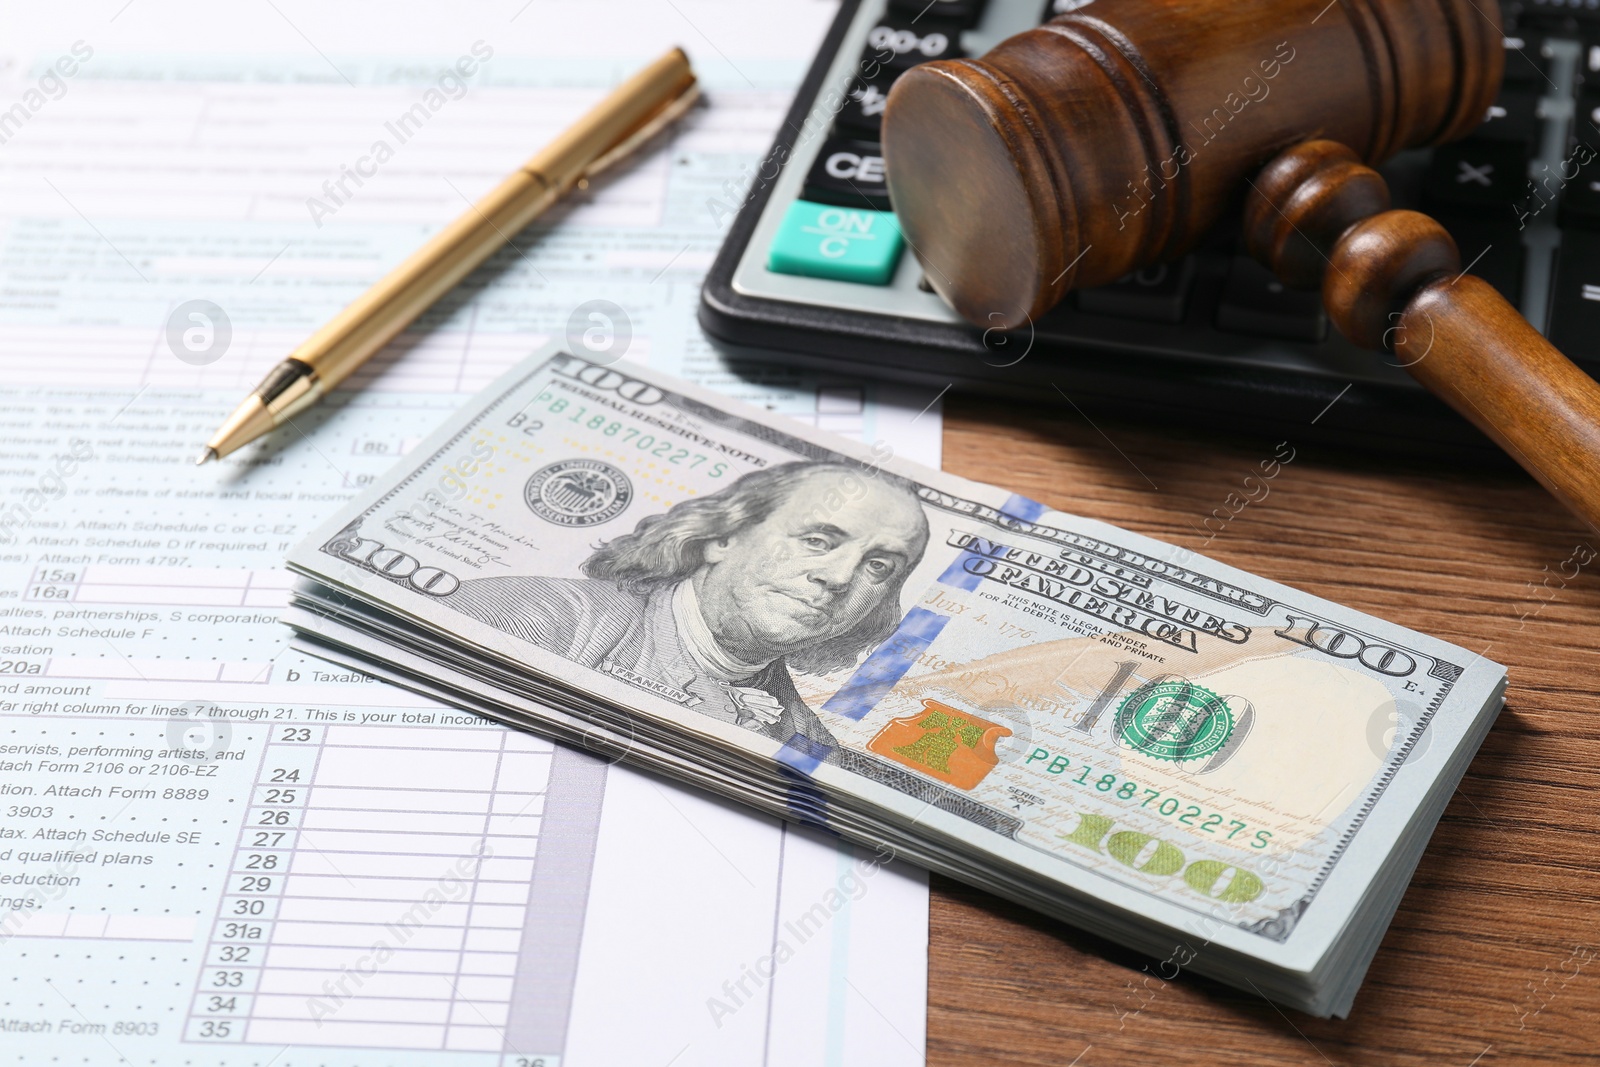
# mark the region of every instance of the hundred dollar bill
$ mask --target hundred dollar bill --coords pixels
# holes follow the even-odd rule
[[[1186,964],[1236,982],[1255,971],[1279,999],[1321,1014],[1344,1012],[1437,817],[1502,701],[1505,669],[1474,654],[1173,546],[813,431],[631,365],[600,366],[550,347],[500,379],[373,489],[290,553],[289,566],[310,580],[287,619],[328,649],[452,700],[571,737],[574,718],[698,782],[866,841],[888,842],[927,863],[1153,951],[1187,946]]]

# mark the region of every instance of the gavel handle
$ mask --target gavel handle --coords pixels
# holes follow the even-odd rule
[[[1388,210],[1389,194],[1383,179],[1343,144],[1312,140],[1284,151],[1259,173],[1245,202],[1245,241],[1251,252],[1291,287],[1320,288],[1330,318],[1341,333],[1362,347],[1392,351],[1399,365],[1493,439],[1575,514],[1600,531],[1600,384],[1547,342],[1488,282],[1460,270],[1460,256],[1452,238],[1435,220],[1414,211]]]
[[[1425,283],[1407,304],[1398,322],[1406,337],[1395,351],[1410,374],[1500,445],[1561,502],[1592,526],[1600,530],[1600,384],[1544,339],[1491,285],[1472,274]]]

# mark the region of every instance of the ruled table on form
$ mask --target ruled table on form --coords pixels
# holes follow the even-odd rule
[[[608,767],[285,649],[283,552],[479,389],[605,296],[632,319],[626,358],[936,466],[941,418],[934,393],[726,360],[696,326],[700,279],[726,227],[707,204],[738,202],[832,16],[828,6],[785,0],[788,35],[773,54],[769,14],[698,0],[667,6],[620,0],[478,12],[407,0],[219,6],[195,0],[122,1],[103,11],[69,5],[10,5],[0,11],[0,111],[29,95],[76,40],[93,51],[61,96],[0,133],[0,275],[13,299],[0,302],[0,418],[7,432],[0,474],[0,1059],[20,1067],[391,1067],[666,1064],[682,1067],[917,1067],[926,1005],[926,879],[621,765]],[[661,48],[687,19],[715,18],[728,60],[697,55],[696,70],[717,107],[696,109],[657,150],[584,193],[479,271],[287,432],[201,469],[193,452],[267,369]],[[313,220],[306,204],[483,37],[495,54],[354,198]],[[775,939],[826,900],[838,909],[754,996],[748,978],[778,951]],[[741,981],[735,1015],[711,1011]]]
[[[124,1062],[142,1067],[435,1067],[440,1064],[527,1067],[673,1061],[680,1067],[808,1067],[842,1046],[841,1067],[915,1067],[923,1015],[926,880],[824,836],[792,831],[698,792],[439,705],[392,705],[389,686],[345,683],[340,706],[89,697],[35,701],[49,710],[0,707],[0,1049],[18,1067]]]
[[[261,759],[186,1024],[186,1041],[496,1052],[557,1062],[563,1044],[606,771],[601,762],[524,733],[478,727],[313,725],[274,727]]]

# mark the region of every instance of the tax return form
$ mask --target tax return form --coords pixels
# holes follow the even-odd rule
[[[504,368],[551,335],[677,373],[802,419],[937,464],[940,420],[934,396],[771,369],[734,373],[702,339],[693,317],[700,279],[829,18],[831,5],[508,1],[471,5],[273,0],[228,5],[99,0],[0,13],[0,1063],[296,1067],[388,1064],[585,1065],[921,1064],[925,1035],[927,896],[925,876],[685,789],[285,651],[283,551]],[[195,449],[266,368],[643,62],[679,40],[692,50],[709,99],[660,147],[527,231],[313,413],[224,463],[192,467]]]

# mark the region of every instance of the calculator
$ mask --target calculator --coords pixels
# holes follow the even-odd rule
[[[1238,213],[1226,218],[1184,259],[1143,269],[1106,286],[1074,292],[1030,328],[1006,333],[968,326],[931,291],[895,223],[878,140],[888,87],[902,71],[928,60],[981,55],[1001,40],[1068,11],[1114,6],[1120,0],[844,0],[770,152],[763,158],[704,285],[699,315],[705,330],[734,361],[782,359],[853,377],[877,377],[1021,398],[1088,415],[1099,412],[1244,436],[1320,440],[1359,448],[1488,457],[1493,448],[1479,432],[1411,379],[1390,355],[1358,349],[1331,329],[1317,294],[1288,290],[1243,251]],[[1504,86],[1480,127],[1467,140],[1400,154],[1382,168],[1396,206],[1426,211],[1450,230],[1469,269],[1493,285],[1562,351],[1592,374],[1600,363],[1600,2],[1515,0],[1502,5],[1506,54]]]

